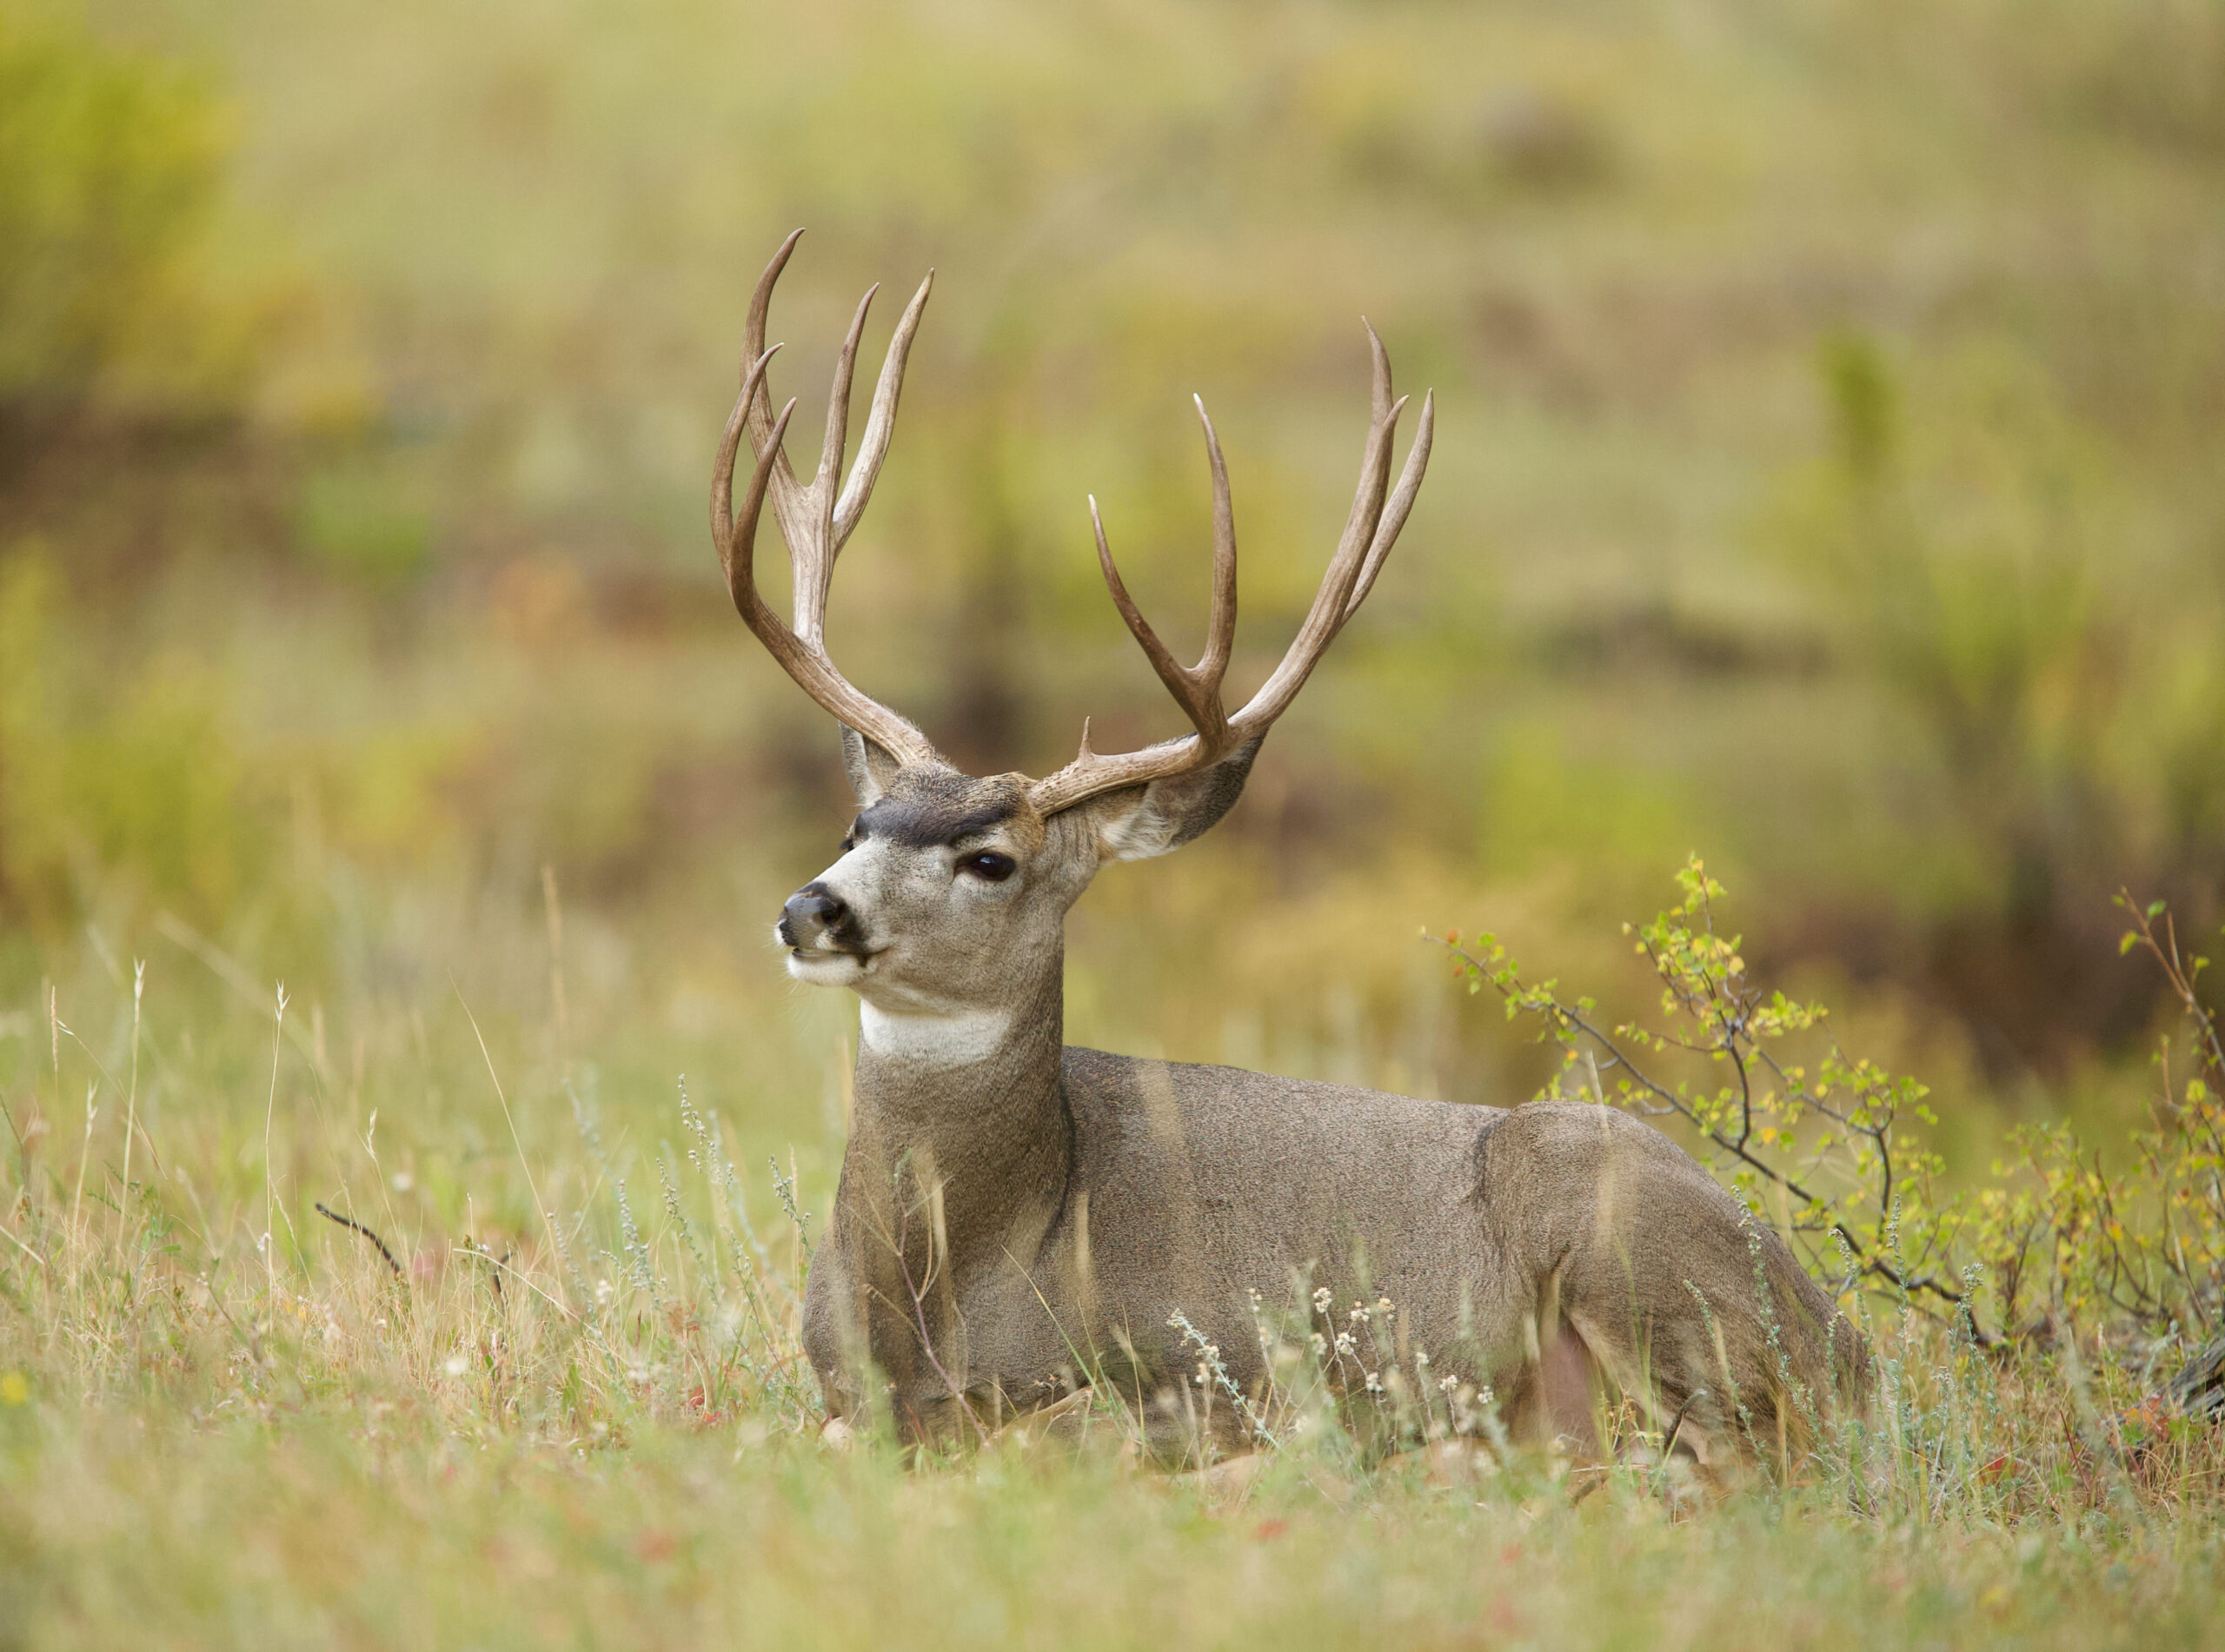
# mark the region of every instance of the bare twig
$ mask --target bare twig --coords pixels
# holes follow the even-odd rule
[[[369,1227],[318,1202],[312,1208],[331,1221],[362,1236],[374,1245],[397,1280],[407,1278],[404,1271],[382,1237]]]

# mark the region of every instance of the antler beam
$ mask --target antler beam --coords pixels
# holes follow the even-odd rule
[[[838,495],[836,487],[843,460],[855,356],[875,286],[859,304],[835,368],[820,463],[810,487],[800,484],[781,446],[795,403],[792,398],[775,417],[763,388],[767,367],[779,346],[766,348],[763,338],[772,292],[802,232],[800,229],[785,240],[758,282],[747,315],[741,389],[725,428],[714,468],[711,501],[711,527],[732,598],[743,620],[786,671],[819,705],[907,764],[941,761],[924,733],[900,715],[856,689],[835,667],[824,645],[825,614],[834,562],[865,508],[887,451],[908,353],[933,281],[931,270],[906,308],[889,345],[854,464]],[[766,604],[754,584],[754,534],[768,494],[791,556],[794,624],[784,622]],[[756,457],[739,515],[733,508],[732,486],[741,441],[746,431]]]
[[[1159,676],[1192,723],[1193,733],[1139,751],[1109,755],[1091,750],[1086,726],[1079,753],[1065,768],[1030,786],[1030,800],[1045,817],[1103,793],[1186,773],[1214,763],[1237,745],[1263,735],[1288,707],[1341,628],[1363,603],[1407,519],[1425,471],[1433,436],[1433,395],[1425,396],[1416,435],[1395,488],[1386,491],[1395,432],[1405,400],[1393,400],[1388,355],[1371,325],[1367,329],[1372,360],[1372,416],[1355,498],[1342,536],[1305,622],[1280,662],[1252,699],[1232,716],[1224,710],[1219,691],[1232,653],[1236,612],[1236,545],[1225,467],[1213,428],[1199,401],[1214,496],[1214,585],[1205,651],[1196,667],[1178,664],[1131,600],[1114,563],[1093,499],[1089,501],[1100,566],[1116,607]]]

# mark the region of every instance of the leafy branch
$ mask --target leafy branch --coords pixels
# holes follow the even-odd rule
[[[2149,1111],[2149,1128],[2131,1132],[2132,1162],[2112,1171],[2062,1124],[2023,1126],[2011,1136],[2018,1160],[1994,1167],[2001,1184],[1981,1193],[1976,1238],[1995,1274],[2004,1318],[2029,1315],[2036,1327],[2111,1317],[2154,1336],[2186,1333],[2215,1337],[2221,1329],[2221,1281],[2225,1281],[2225,1041],[2196,987],[2209,960],[2182,951],[2172,916],[2162,900],[2141,904],[2122,890],[2115,902],[2132,919],[2120,943],[2121,954],[2145,952],[2158,967],[2181,1012],[2184,1054],[2175,1065],[2173,1038],[2161,1038],[2154,1058],[2161,1083]]]
[[[1712,905],[1726,892],[1695,857],[1677,874],[1684,898],[1643,926],[1624,926],[1661,981],[1661,1025],[1603,1025],[1592,998],[1563,998],[1554,980],[1530,981],[1496,937],[1484,933],[1465,946],[1456,931],[1440,938],[1471,994],[1489,987],[1501,997],[1510,1019],[1533,1013],[1544,1023],[1539,1036],[1564,1050],[1563,1084],[1641,1115],[1679,1118],[1693,1128],[1751,1206],[1763,1211],[1765,1192],[1775,1196],[1788,1229],[1819,1257],[1826,1238],[1843,1251],[1848,1280],[1871,1279],[1906,1297],[1931,1297],[1975,1324],[1969,1289],[1953,1267],[1953,1242],[1966,1217],[1961,1201],[1941,1203],[1933,1194],[1941,1159],[1908,1131],[1906,1120],[1936,1125],[1923,1085],[1826,1045],[1815,1071],[1787,1058],[1787,1041],[1814,1032],[1828,1012],[1752,983],[1737,936],[1717,932]],[[1706,1085],[1658,1078],[1655,1063],[1682,1055],[1729,1069],[1727,1080]]]

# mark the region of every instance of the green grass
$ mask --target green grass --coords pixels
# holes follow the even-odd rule
[[[796,1338],[794,1294],[825,1210],[838,1122],[798,1118],[794,1158],[754,1100],[746,1052],[689,1079],[621,1076],[624,1032],[592,1036],[594,990],[567,978],[560,1021],[547,936],[516,963],[520,997],[442,981],[379,996],[257,1005],[224,954],[158,953],[142,1000],[87,947],[83,973],[0,1024],[0,1083],[13,1136],[0,1292],[0,1629],[14,1645],[613,1645],[673,1639],[799,1645],[1343,1644],[1391,1636],[1420,1644],[1675,1647],[2206,1644],[2225,1595],[2225,1443],[2207,1425],[2146,1430],[2120,1416],[2159,1380],[2155,1344],[2088,1329],[1984,1356],[1933,1321],[1871,1303],[1882,1379],[1870,1423],[1790,1475],[1764,1463],[1748,1486],[1710,1501],[1653,1470],[1642,1432],[1604,1474],[1550,1458],[1367,1451],[1338,1430],[1284,1428],[1253,1473],[1176,1476],[1139,1465],[1118,1406],[1100,1407],[1080,1442],[1003,1436],[986,1450],[921,1460],[882,1440],[833,1450]],[[318,1202],[375,1229],[396,1257],[317,1213]]]
[[[808,1443],[739,1441],[731,1430],[644,1430],[622,1450],[434,1437],[406,1402],[333,1407],[276,1425],[248,1416],[186,1430],[115,1416],[57,1425],[39,1411],[8,1419],[8,1611],[28,1644],[587,1645],[682,1641],[753,1646],[1352,1645],[1609,1647],[2205,1646],[2213,1642],[2221,1556],[2215,1529],[2146,1517],[2021,1529],[1859,1525],[1813,1508],[1753,1504],[1674,1524],[1644,1499],[1445,1491],[1391,1477],[1333,1504],[1303,1486],[1267,1486],[1240,1504],[1102,1464],[1072,1466],[995,1457],[960,1468],[906,1471],[882,1459],[830,1460]]]

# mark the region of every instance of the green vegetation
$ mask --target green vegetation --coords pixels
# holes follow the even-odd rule
[[[2218,1324],[2217,1091],[2202,951],[2225,910],[2225,10],[2214,0],[1584,0],[1562,4],[709,5],[0,0],[0,1637],[37,1642],[1260,1640],[1648,1645],[2200,1642],[2220,1599],[2215,1435],[2148,1399]],[[1073,924],[1070,1039],[1495,1102],[1644,1077],[1684,1104],[1694,1147],[1738,1138],[1763,1216],[1849,1238],[1889,1360],[1888,1440],[1697,1514],[1636,1456],[1589,1491],[1553,1464],[1366,1459],[1312,1436],[1247,1486],[1132,1472],[1112,1416],[1078,1460],[1039,1445],[925,1468],[821,1451],[787,1312],[805,1241],[778,1200],[824,1213],[842,1139],[846,1006],[787,991],[761,932],[845,818],[832,733],[734,621],[705,541],[701,502],[754,273],[794,222],[810,225],[773,320],[805,428],[857,293],[939,269],[887,471],[836,583],[831,632],[842,662],[975,769],[1055,767],[1088,714],[1109,746],[1174,731],[1097,582],[1081,496],[1096,493],[1138,598],[1179,647],[1204,618],[1206,484],[1186,396],[1202,392],[1227,448],[1246,572],[1236,678],[1279,654],[1340,522],[1364,417],[1363,309],[1441,414],[1431,481],[1383,583],[1266,750],[1243,807],[1181,856],[1105,878]],[[1480,1014],[1413,928],[1451,920],[1597,995],[1595,1009],[1470,942],[1471,963],[1543,1021]],[[1619,936],[1695,848],[1737,893],[1744,943],[1718,955],[1699,908]],[[378,1232],[404,1277],[315,1206]]]
[[[1632,1413],[1613,1413],[1611,1469],[1501,1452],[1489,1397],[1408,1380],[1383,1304],[1352,1306],[1350,1340],[1284,1345],[1252,1456],[1179,1479],[1139,1466],[1128,1416],[1109,1398],[1054,1436],[1018,1429],[940,1460],[908,1462],[885,1441],[831,1449],[797,1339],[797,1295],[815,1222],[784,1168],[741,1146],[748,1086],[682,1083],[621,1129],[599,1070],[568,1058],[566,954],[554,950],[543,1025],[482,1023],[446,982],[326,1006],[144,992],[136,973],[87,997],[95,1015],[15,1028],[13,1204],[0,1271],[0,1567],[10,1636],[25,1643],[620,1642],[669,1635],[761,1643],[1129,1644],[1147,1635],[1336,1645],[1384,1630],[1476,1644],[1915,1645],[1999,1635],[2031,1645],[2203,1644],[2224,1589],[2215,1514],[2225,1439],[2202,1413],[2218,1394],[2160,1394],[2158,1363],[2183,1362],[2170,1322],[2214,1319],[2216,1281],[2149,1269],[2161,1316],[2124,1310],[2122,1257],[2092,1244],[2090,1211],[2050,1185],[2023,1237],[2052,1273],[2056,1318],[2009,1337],[1977,1322],[2005,1304],[1973,1268],[1969,1310],[1928,1314],[1899,1232],[1851,1225],[1883,1252],[1843,1282],[1881,1355],[1872,1410],[1800,1463],[1759,1448],[1752,1484],[1710,1503]],[[1758,997],[1704,922],[1719,892],[1694,872],[1688,899],[1646,932],[1689,1022]],[[2215,1107],[2197,1085],[2182,1118],[2208,1138],[2194,1174],[2118,1184],[2109,1213],[2216,1252]],[[1826,1060],[1808,1105],[1827,1118],[1841,1071],[1852,1071],[1856,1121],[1890,1082]],[[1931,1245],[1941,1227],[1918,1171],[1891,1205]],[[2215,1085],[2215,1032],[2197,1015],[2191,1062]],[[1374,1425],[1332,1427],[1331,1377]],[[1515,989],[1555,1030],[1577,1031],[1548,998]],[[1707,1059],[1706,1041],[1663,1038],[1653,1053]],[[1776,1003],[1770,1042],[1814,1017]],[[1198,1383],[1214,1403],[1215,1350],[1200,1348]],[[202,942],[211,978],[243,973]],[[1910,1151],[1890,1124],[1863,1140]]]

